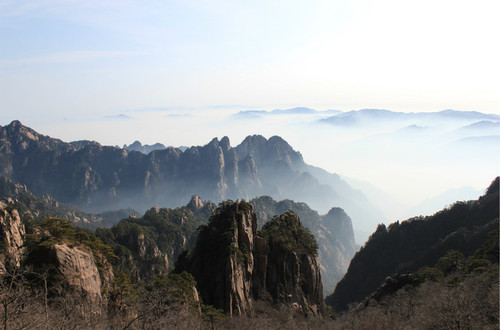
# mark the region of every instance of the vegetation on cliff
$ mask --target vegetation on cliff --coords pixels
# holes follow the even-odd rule
[[[256,311],[254,307],[255,302],[262,301],[284,306],[295,306],[296,311],[318,315],[323,312],[322,288],[319,262],[317,256],[318,247],[313,235],[302,226],[297,215],[290,211],[286,212],[265,224],[262,230],[257,235],[257,221],[252,205],[244,201],[227,201],[220,204],[206,225],[202,226],[196,246],[190,255],[185,254],[178,260],[176,271],[186,270],[192,273],[197,281],[199,290],[205,302],[223,310],[227,314],[233,316],[252,316]]]
[[[252,199],[250,203],[254,206],[259,228],[262,228],[262,226],[276,215],[281,214],[289,210],[293,211],[300,219],[302,226],[308,229],[314,236],[318,245],[318,254],[321,265],[321,271],[324,295],[331,293],[334,289],[337,282],[341,280],[347,270],[351,259],[358,248],[355,242],[354,232],[351,219],[342,209],[337,207],[331,208],[327,214],[323,215],[319,215],[317,211],[312,210],[306,203],[298,202],[288,199],[280,201],[276,201],[269,196],[263,196]]]
[[[146,212],[142,217],[138,218],[134,216],[124,219],[111,228],[100,228],[96,230],[96,234],[104,242],[113,248],[114,253],[119,257],[121,266],[136,280],[152,278],[156,274],[166,273],[171,270],[174,263],[182,251],[192,248],[196,241],[199,226],[203,224],[210,215],[215,206],[210,202],[206,202],[198,207],[191,205],[173,209],[154,207]]]
[[[343,280],[339,282],[333,295],[327,298],[327,302],[339,311],[347,310],[348,305],[362,300],[377,289],[388,275],[406,273],[412,273],[426,266],[431,268],[450,250],[455,250],[467,257],[473,255],[487,239],[490,231],[498,229],[499,209],[498,176],[492,183],[484,195],[476,201],[459,202],[429,217],[417,217],[401,222],[396,222],[387,227],[380,225],[362,249],[355,255]]]
[[[316,257],[318,253],[318,245],[314,237],[307,228],[304,228],[301,224],[299,219],[296,214],[291,211],[289,211],[274,217],[268,222],[267,222],[259,232],[259,235],[263,237],[271,244],[277,244],[281,246],[285,249],[299,253],[309,254]]]
[[[460,252],[455,250],[449,250],[432,267],[426,266],[413,273],[396,275],[386,278],[380,287],[360,304],[352,306],[350,310],[342,314],[334,323],[335,327],[341,328],[364,329],[382,328],[441,329],[498,329],[499,296],[498,229],[489,233],[488,237],[481,247],[471,256],[467,258]]]

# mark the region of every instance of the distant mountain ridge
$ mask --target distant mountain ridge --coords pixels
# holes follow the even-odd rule
[[[339,110],[328,110],[320,111],[305,107],[295,107],[297,108],[285,109],[277,109],[269,111],[265,110],[243,110],[238,112],[235,116],[253,117],[257,117],[267,115],[302,115],[325,114],[330,114],[330,115],[343,113]]]
[[[50,218],[55,217],[65,220],[71,221],[75,226],[82,227],[87,229],[94,230],[98,227],[110,227],[124,218],[138,212],[130,208],[113,211],[109,210],[99,214],[92,214],[86,213],[68,205],[63,205],[51,196],[45,194],[39,197],[32,194],[26,186],[15,182],[4,176],[0,176],[0,200],[4,199],[9,201],[20,211],[23,218],[31,218],[34,220],[42,220],[48,217]]]
[[[268,139],[258,135],[249,136],[239,145],[233,148],[228,138],[214,139],[204,146],[191,147],[183,151],[177,148],[155,150],[146,155],[140,152],[100,145],[96,142],[68,143],[42,135],[14,120],[10,125],[0,128],[0,174],[26,185],[35,195],[50,194],[61,202],[74,204],[85,211],[92,212],[129,207],[142,211],[154,205],[173,207],[184,205],[195,193],[215,202],[226,199],[251,198],[255,196],[268,195],[276,199],[288,198],[303,201],[322,212],[334,206],[342,207],[352,217],[355,228],[367,223],[377,223],[381,213],[370,204],[361,192],[353,189],[338,176],[306,164],[300,153],[296,151],[282,138],[275,136]]]
[[[149,154],[151,152],[155,150],[161,150],[169,148],[174,148],[176,147],[168,146],[163,145],[165,144],[160,143],[156,143],[152,145],[143,145],[140,141],[136,141],[129,145],[124,144],[122,148],[128,151],[138,151],[145,154]],[[177,148],[184,151],[189,147],[183,146],[181,146]]]
[[[381,109],[363,109],[359,110],[345,112],[320,120],[321,122],[337,126],[353,126],[362,124],[368,122],[382,122],[398,120],[401,121],[410,121],[414,123],[419,123],[420,121],[429,120],[445,121],[450,119],[468,121],[500,121],[500,116],[495,114],[486,114],[474,111],[445,110],[437,112],[412,112],[408,113],[404,112],[398,112]]]

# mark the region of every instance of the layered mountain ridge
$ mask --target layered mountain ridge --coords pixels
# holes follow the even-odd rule
[[[39,134],[15,120],[10,125],[0,128],[0,156],[1,174],[27,186],[36,195],[49,194],[62,202],[75,204],[81,209],[92,212],[129,207],[143,211],[154,205],[172,207],[184,205],[195,193],[215,202],[227,199],[249,198],[262,195],[269,195],[276,199],[289,198],[306,202],[316,209],[324,212],[334,206],[342,207],[352,217],[355,227],[376,223],[381,217],[380,212],[370,204],[361,192],[353,189],[338,176],[306,164],[300,153],[296,151],[284,140],[276,135],[268,139],[258,135],[249,136],[239,145],[233,148],[227,137],[221,139],[215,138],[206,145],[191,147],[184,151],[174,148],[153,151],[146,155],[139,152],[101,145],[97,142],[83,141],[68,143]]]

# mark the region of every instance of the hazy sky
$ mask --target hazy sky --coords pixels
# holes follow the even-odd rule
[[[486,162],[480,158],[453,168],[446,162],[439,167],[423,158],[390,164],[382,157],[376,161],[363,158],[363,153],[349,156],[349,142],[329,128],[321,130],[305,125],[308,119],[297,117],[285,122],[278,117],[264,121],[236,121],[232,114],[245,109],[271,109],[304,106],[320,110],[337,109],[345,111],[366,108],[382,108],[398,111],[437,111],[446,109],[469,110],[500,114],[500,82],[499,1],[422,0],[416,1],[390,0],[225,1],[217,0],[138,1],[126,0],[0,0],[0,125],[5,125],[16,119],[44,134],[65,140],[92,139],[104,144],[121,145],[138,139],[145,143],[160,142],[169,145],[203,145],[215,137],[229,136],[234,146],[248,134],[281,135],[312,164],[336,172],[372,182],[396,194],[408,193],[408,186],[414,187],[411,192],[421,200],[446,189],[468,185],[483,189],[498,171],[495,155]],[[419,175],[407,175],[413,166]]]
[[[112,115],[122,111],[155,107],[203,107],[219,105],[265,108],[303,106],[349,110],[364,108],[385,108],[401,111],[434,111],[448,108],[500,113],[500,44],[498,40],[500,3],[496,0],[456,1],[427,0],[413,1],[392,0],[318,1],[313,0],[261,1],[179,0],[175,1],[87,0],[0,0],[0,105],[3,124],[14,118],[33,122],[41,112],[46,119],[84,118],[102,114]]]

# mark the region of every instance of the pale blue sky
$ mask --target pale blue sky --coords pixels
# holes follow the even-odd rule
[[[393,193],[415,201],[424,199],[448,189],[468,185],[482,190],[498,173],[498,154],[475,160],[458,152],[465,159],[436,162],[422,150],[413,157],[402,156],[389,164],[383,156],[378,162],[362,153],[350,154],[352,135],[345,136],[330,127],[319,128],[303,117],[269,118],[265,121],[236,121],[232,115],[239,110],[288,108],[303,106],[320,110],[335,109],[346,111],[367,108],[382,108],[398,111],[438,111],[446,109],[469,110],[500,114],[500,18],[500,2],[496,0],[373,0],[264,0],[240,1],[200,0],[141,1],[124,0],[0,0],[0,125],[5,125],[16,119],[42,133],[68,141],[88,139],[111,145],[120,145],[138,140],[147,143],[161,142],[167,145],[202,145],[216,137],[228,136],[234,146],[248,134],[281,135],[312,164],[342,174],[375,183]]]
[[[39,111],[55,118],[68,117],[81,118],[92,115],[153,107],[202,107],[230,104],[261,108],[304,106],[322,109],[386,108],[401,111],[435,111],[448,108],[500,113],[499,22],[497,15],[500,7],[497,1],[411,1],[391,0],[369,1],[244,1],[198,0],[158,1],[0,0],[0,103],[2,124],[14,118],[33,120]]]

